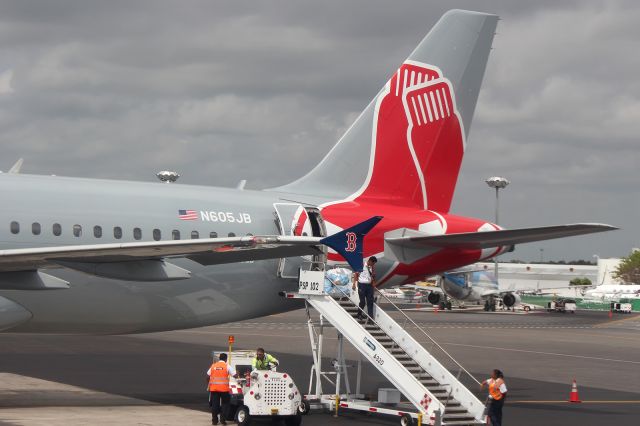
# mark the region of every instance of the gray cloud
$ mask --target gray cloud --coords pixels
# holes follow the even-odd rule
[[[230,186],[245,178],[253,188],[274,186],[297,178],[315,165],[444,11],[451,7],[451,2],[379,1],[327,2],[228,2],[194,1],[87,2],[58,0],[49,2],[5,1],[0,19],[0,144],[3,154],[0,168],[6,170],[18,157],[25,157],[25,173],[152,180],[159,169],[178,169],[183,183]],[[537,259],[539,248],[545,247],[545,257],[571,258],[625,255],[631,247],[640,245],[640,201],[637,196],[638,138],[640,131],[640,58],[637,54],[639,7],[631,1],[504,2],[456,2],[455,7],[484,9],[502,16],[476,113],[454,203],[455,213],[486,218],[493,217],[493,197],[483,180],[490,175],[505,175],[514,182],[502,195],[502,223],[511,227],[582,221],[605,222],[624,227],[626,231],[521,247],[513,257]]]

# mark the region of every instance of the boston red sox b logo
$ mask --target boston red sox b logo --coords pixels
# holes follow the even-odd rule
[[[347,245],[345,249],[346,252],[354,252],[356,249],[357,241],[357,237],[355,233],[353,232],[347,232],[346,235],[346,239]]]

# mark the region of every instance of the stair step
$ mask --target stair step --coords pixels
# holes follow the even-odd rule
[[[452,413],[450,414],[446,412],[445,413],[443,417],[443,420],[464,420],[462,419],[469,420],[475,420],[474,416],[467,412],[463,413]]]
[[[486,423],[482,422],[475,421],[475,419],[473,420],[468,420],[470,421],[464,420],[458,420],[448,421],[442,424],[445,426],[473,426],[486,425]]]
[[[462,421],[464,420],[473,422],[476,418],[472,416],[472,415],[468,413],[464,414],[453,414],[447,415],[446,412],[444,416],[442,416],[442,421],[443,419],[445,423],[448,423],[453,420],[454,421]]]
[[[461,406],[457,407],[451,407],[447,406],[445,409],[445,415],[450,414],[461,414],[468,413],[466,409],[465,408]]]

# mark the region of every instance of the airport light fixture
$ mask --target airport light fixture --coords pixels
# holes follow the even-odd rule
[[[495,224],[498,225],[499,221],[499,190],[507,187],[510,183],[510,181],[502,177],[495,176],[487,179],[485,181],[490,188],[495,188],[496,193],[495,216]],[[496,281],[498,280],[498,261],[497,256],[494,260],[495,265],[495,269],[494,273]]]
[[[499,218],[499,190],[507,187],[511,182],[505,178],[501,177],[494,176],[487,179],[485,181],[490,188],[495,188],[496,194],[495,220],[495,223],[498,224]]]
[[[164,170],[159,172],[156,175],[160,181],[167,183],[170,183],[178,181],[177,180],[180,176],[177,172]]]

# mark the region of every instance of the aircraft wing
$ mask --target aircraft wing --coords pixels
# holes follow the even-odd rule
[[[343,254],[354,270],[362,270],[362,244],[364,237],[382,218],[374,217],[328,237],[280,236],[276,235],[165,241],[120,243],[28,248],[0,250],[0,281],[2,289],[42,289],[67,288],[69,283],[40,271],[47,268],[64,267],[103,277],[133,281],[169,281],[189,278],[191,272],[171,263],[173,258],[187,258],[203,265],[210,265],[310,255],[323,253],[325,244]]]
[[[619,228],[604,224],[581,223],[555,226],[490,231],[439,235],[428,235],[414,230],[402,229],[393,231],[385,234],[385,251],[391,258],[404,263],[411,263],[431,253],[447,248],[458,249],[481,249],[514,245],[518,244],[614,230]]]
[[[322,252],[320,237],[251,236],[190,240],[182,240],[83,245],[16,249],[0,250],[0,272],[32,270],[61,265],[66,266],[70,263],[108,263],[186,257],[204,265],[208,265],[314,254]]]

